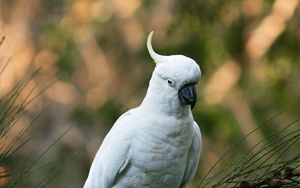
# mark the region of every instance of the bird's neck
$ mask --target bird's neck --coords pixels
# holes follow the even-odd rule
[[[149,110],[149,112],[158,113],[162,115],[175,116],[181,118],[179,117],[187,116],[191,115],[191,109],[189,105],[181,105],[178,98],[178,93],[174,92],[175,93],[163,93],[160,88],[156,87],[156,85],[151,82],[150,83],[147,92],[147,93],[141,105],[142,109]]]

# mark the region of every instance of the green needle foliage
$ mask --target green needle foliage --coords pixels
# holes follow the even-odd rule
[[[0,99],[0,187],[45,187],[63,168],[72,156],[59,162],[55,161],[48,162],[47,164],[40,164],[43,157],[48,154],[49,150],[53,148],[63,136],[67,133],[69,129],[65,131],[62,135],[55,139],[48,147],[44,148],[37,156],[34,151],[30,152],[27,156],[21,155],[19,152],[32,142],[32,137],[30,132],[43,111],[41,112],[32,119],[29,124],[20,129],[14,129],[14,127],[23,114],[26,107],[28,105],[43,93],[43,91],[50,87],[52,83],[47,86],[37,94],[33,96],[33,92],[36,88],[31,88],[24,98],[25,99],[20,99],[20,94],[25,92],[25,88],[29,87],[29,83],[37,76],[41,68],[38,68],[29,74],[15,85],[5,96]],[[48,175],[32,185],[31,178],[43,168],[48,168],[50,173]],[[17,131],[14,138],[10,138],[9,131]],[[9,60],[0,71],[0,80],[2,74],[9,62]],[[4,39],[4,38],[0,41],[0,47]]]
[[[273,187],[300,187],[300,152],[299,148],[300,140],[300,128],[299,124],[300,118],[290,122],[283,129],[278,132],[272,132],[267,137],[260,141],[243,154],[241,154],[238,160],[230,163],[226,167],[218,168],[218,165],[222,162],[227,160],[226,157],[236,149],[252,134],[256,131],[258,131],[265,126],[273,119],[282,114],[280,113],[256,129],[251,132],[243,138],[235,145],[225,152],[201,180],[199,187],[239,187],[244,188]],[[269,143],[265,141],[269,139]]]

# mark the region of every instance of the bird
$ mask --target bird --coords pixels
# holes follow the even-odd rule
[[[152,41],[153,31],[148,35],[147,42],[147,48],[150,55],[155,62],[155,66],[148,87],[146,95],[140,105],[126,112],[118,118],[104,139],[93,161],[87,178],[83,188],[184,188],[193,178],[197,171],[201,150],[202,142],[200,128],[193,118],[192,111],[196,103],[197,98],[196,85],[200,79],[201,75],[201,71],[199,65],[191,58],[181,55],[161,55],[155,52],[152,47]]]

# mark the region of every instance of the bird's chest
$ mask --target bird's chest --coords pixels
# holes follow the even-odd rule
[[[131,154],[132,171],[141,176],[140,179],[143,179],[145,184],[152,182],[160,182],[169,185],[169,183],[175,183],[176,186],[180,182],[185,170],[188,152],[192,142],[193,136],[192,125],[192,121],[169,121],[164,122],[157,122],[150,126],[140,130],[134,140],[134,147],[132,147],[130,152]]]

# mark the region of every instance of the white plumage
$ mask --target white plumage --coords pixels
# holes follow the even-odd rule
[[[147,45],[150,55],[156,61],[156,66],[153,72],[146,95],[142,103],[139,107],[130,110],[121,116],[116,122],[105,138],[94,159],[87,179],[83,188],[181,188],[191,181],[197,170],[201,147],[201,135],[200,130],[196,122],[194,122],[191,110],[196,101],[196,94],[194,85],[199,81],[201,74],[200,68],[195,61],[187,57],[180,55],[165,56],[159,55],[153,51],[151,44],[152,31],[148,38]]]

